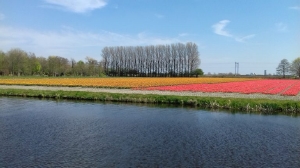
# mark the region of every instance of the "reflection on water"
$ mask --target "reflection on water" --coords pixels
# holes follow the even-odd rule
[[[106,104],[86,102],[59,101],[0,97],[0,167],[122,167],[219,167],[300,167],[300,117],[251,115],[247,114],[234,114],[218,112],[210,112],[188,108],[169,108],[138,106],[126,104]]]

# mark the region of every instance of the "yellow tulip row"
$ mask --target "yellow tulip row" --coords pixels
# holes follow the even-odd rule
[[[212,83],[218,83],[231,82],[240,81],[255,80],[250,78],[23,78],[1,79],[0,77],[0,84],[7,85],[29,85],[52,86],[67,86],[96,87],[122,88],[140,88],[158,86],[170,86],[184,84],[189,84]]]

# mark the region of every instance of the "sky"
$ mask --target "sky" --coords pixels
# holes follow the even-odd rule
[[[235,62],[239,62],[239,74],[263,74],[265,69],[268,74],[276,74],[276,68],[282,59],[286,59],[291,62],[300,56],[300,0],[166,0],[0,0],[0,50],[6,52],[13,48],[19,48],[27,52],[33,53],[37,56],[47,57],[51,55],[55,55],[78,61],[83,60],[88,56],[100,61],[102,49],[107,46],[140,46],[192,42],[197,43],[201,61],[200,68],[206,73],[235,73]]]

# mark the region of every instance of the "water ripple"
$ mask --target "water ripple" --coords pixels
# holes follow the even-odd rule
[[[44,100],[13,98],[2,98],[0,100],[0,167],[300,167],[300,118],[294,118],[286,116],[266,116],[243,114],[231,114],[219,112],[208,112],[194,109],[178,108],[166,108],[139,106],[120,104],[107,104]]]

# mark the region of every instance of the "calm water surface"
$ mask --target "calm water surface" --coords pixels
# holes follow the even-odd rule
[[[99,103],[44,100],[0,97],[0,167],[300,167],[300,117],[280,116],[270,116],[243,114],[233,114],[222,112],[209,112],[201,110],[184,108],[167,108],[140,106],[124,104],[103,104]]]

